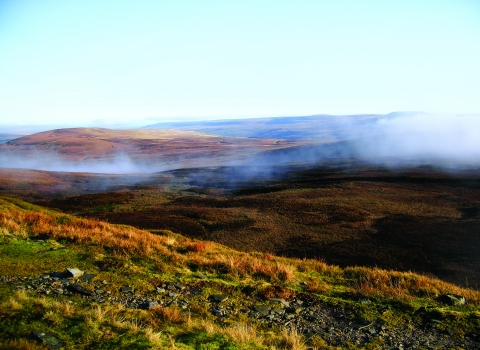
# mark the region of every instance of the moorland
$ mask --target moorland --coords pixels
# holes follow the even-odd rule
[[[477,253],[480,247],[480,171],[471,167],[447,169],[426,163],[397,163],[394,167],[357,158],[348,140],[342,139],[342,127],[372,123],[378,116],[359,116],[354,123],[332,123],[324,127],[325,138],[316,139],[305,133],[305,121],[285,120],[275,129],[263,119],[254,138],[243,134],[248,128],[241,123],[231,129],[236,135],[212,135],[212,125],[188,125],[189,130],[151,130],[63,129],[26,136],[0,145],[0,156],[4,156],[0,170],[2,279],[2,322],[6,347],[34,346],[30,333],[41,328],[57,336],[67,348],[170,348],[237,348],[393,348],[475,347],[480,326],[479,312],[480,260]],[[93,291],[105,280],[103,288],[116,303],[67,292],[44,296],[35,285],[39,275],[73,266],[95,272],[97,282],[85,285]],[[137,291],[132,296],[149,298],[157,303],[153,308],[136,307],[118,292],[125,284]],[[275,303],[272,297],[287,302],[278,317],[273,313],[262,314],[254,305]],[[29,170],[25,158],[43,153],[42,166]],[[444,295],[466,296],[467,304],[445,303]],[[153,291],[181,284],[174,296]],[[229,303],[212,302],[212,296],[229,295]],[[286,136],[289,127],[306,137]],[[19,167],[6,166],[8,160],[17,158]],[[320,306],[331,319],[316,315]],[[184,309],[178,295],[190,305]],[[415,328],[421,333],[407,339]]]

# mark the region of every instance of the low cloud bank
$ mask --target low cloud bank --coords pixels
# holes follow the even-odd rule
[[[93,173],[116,174],[150,173],[156,171],[160,171],[164,170],[161,166],[153,167],[141,162],[134,162],[128,155],[120,154],[112,158],[99,160],[70,161],[63,158],[58,154],[52,152],[36,150],[32,150],[25,153],[19,153],[3,150],[0,154],[0,167],[7,168],[33,169],[38,170],[66,172],[80,172]]]
[[[393,163],[398,162],[415,164],[422,163],[443,167],[454,167],[458,165],[475,166],[480,165],[480,115],[436,115],[430,114],[396,113],[379,119],[365,130],[361,130],[358,134],[359,138],[356,142],[356,150],[359,156],[370,162]]]
[[[53,171],[117,174],[150,173],[188,167],[217,166],[238,166],[241,177],[267,177],[278,174],[276,169],[270,168],[281,165],[308,163],[322,163],[349,158],[394,167],[429,165],[452,170],[459,168],[480,166],[480,115],[437,115],[421,113],[393,113],[382,117],[369,119],[361,123],[355,122],[348,117],[332,116],[336,122],[332,124],[339,136],[334,142],[321,145],[310,145],[259,153],[249,158],[244,158],[228,160],[206,155],[197,159],[165,159],[164,163],[157,159],[155,164],[147,163],[146,159],[133,159],[126,154],[122,154],[102,159],[87,159],[80,161],[69,161],[50,151],[35,150],[18,152],[7,150],[0,151],[0,167],[9,168],[20,168]]]

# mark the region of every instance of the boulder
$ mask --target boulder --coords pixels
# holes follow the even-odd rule
[[[69,276],[74,278],[78,278],[84,275],[84,271],[82,271],[77,268],[67,268],[66,270],[66,274]]]

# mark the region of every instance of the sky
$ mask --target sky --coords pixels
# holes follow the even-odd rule
[[[0,131],[19,126],[51,125],[72,126],[140,126],[165,121],[173,121],[329,114],[385,114],[395,111],[421,111],[433,113],[480,113],[480,0],[331,1],[233,0],[228,1],[188,0],[124,1],[0,0]]]

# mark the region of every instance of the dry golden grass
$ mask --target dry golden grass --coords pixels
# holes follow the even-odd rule
[[[307,348],[304,338],[299,334],[295,328],[290,328],[292,329],[283,329],[280,334],[281,337],[280,342],[280,348],[296,350],[306,350]]]
[[[264,342],[264,338],[258,333],[255,327],[247,325],[234,325],[236,326],[231,326],[224,328],[223,332],[230,337],[237,343],[242,345],[250,343],[262,344]]]
[[[189,252],[200,253],[207,252],[211,247],[211,243],[207,241],[196,241],[189,243],[186,247],[186,251]]]
[[[169,307],[157,306],[151,309],[154,316],[165,322],[180,323],[186,322],[187,318],[181,314],[180,308],[176,307]]]
[[[171,244],[171,238],[163,236],[153,235],[147,232],[130,227],[121,227],[98,221],[77,218],[69,216],[65,223],[61,224],[57,222],[55,216],[42,212],[14,210],[0,212],[0,225],[9,232],[15,232],[16,235],[27,232],[32,236],[42,237],[45,236],[54,239],[65,239],[87,244],[96,244],[112,248],[121,251],[126,251],[144,256],[154,253],[160,253],[169,254],[165,246]]]
[[[468,288],[462,288],[438,279],[433,278],[409,272],[399,272],[375,268],[357,267],[353,267],[344,269],[344,275],[350,279],[353,289],[357,294],[367,296],[391,298],[408,301],[416,297],[423,297],[425,296],[434,297],[440,294],[447,293],[461,294],[466,297],[469,303],[480,304],[480,291],[475,290]]]

